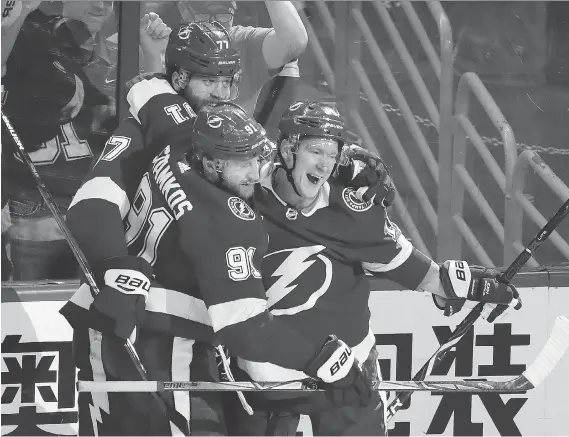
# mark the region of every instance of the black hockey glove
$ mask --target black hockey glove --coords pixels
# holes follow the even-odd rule
[[[141,325],[144,317],[145,305],[150,288],[152,273],[152,268],[146,260],[133,256],[107,258],[96,275],[96,281],[100,288],[100,292],[95,298],[89,310],[94,319],[98,321],[97,327],[103,334],[116,336],[123,341],[130,339],[133,343],[136,338],[136,327]]]
[[[347,159],[347,165],[338,165],[338,179],[346,186],[356,188],[369,187],[367,191],[362,195],[362,200],[369,201],[373,199],[374,203],[386,207],[390,206],[393,202],[395,198],[395,187],[387,167],[382,159],[378,156],[355,144],[351,144],[343,152],[345,155],[343,159]]]
[[[490,323],[494,322],[503,316],[508,309],[512,307],[516,310],[520,309],[522,305],[521,299],[515,287],[511,284],[506,284],[497,280],[501,273],[495,269],[478,266],[470,266],[464,261],[447,261],[440,266],[439,275],[444,292],[447,296],[446,299],[433,294],[435,305],[444,311],[445,316],[449,316],[457,312],[464,306],[466,301],[484,302],[485,306],[481,314]]]
[[[331,402],[339,406],[350,405],[369,405],[372,399],[372,383],[365,376],[354,357],[352,350],[343,342],[335,336],[330,336],[320,351],[309,361],[304,370],[306,374],[323,382],[326,393]]]

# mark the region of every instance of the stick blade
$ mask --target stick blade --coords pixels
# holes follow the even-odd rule
[[[522,374],[534,387],[537,387],[549,374],[563,357],[569,347],[569,319],[563,316],[556,317],[556,319],[552,330],[550,336],[538,357]]]

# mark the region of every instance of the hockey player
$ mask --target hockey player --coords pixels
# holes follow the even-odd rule
[[[122,121],[108,141],[100,158],[91,170],[73,199],[67,215],[67,224],[86,256],[101,291],[93,303],[90,289],[84,284],[74,297],[63,307],[62,312],[75,330],[75,359],[81,378],[88,380],[94,378],[125,379],[121,366],[116,366],[117,353],[121,364],[129,359],[123,356],[122,344],[127,338],[136,339],[136,326],[141,326],[145,305],[144,295],[122,293],[109,278],[109,273],[122,271],[138,277],[145,285],[152,276],[151,260],[129,255],[124,227],[130,231],[128,238],[135,239],[134,230],[141,231],[143,217],[126,217],[139,184],[151,161],[164,146],[151,148],[150,142],[145,143],[140,125],[134,117]],[[166,53],[167,80],[162,82],[173,85],[168,92],[183,94],[184,100],[178,105],[163,105],[154,120],[167,131],[174,125],[189,135],[197,111],[204,106],[231,99],[236,93],[240,62],[239,53],[232,48],[227,33],[217,24],[203,23],[182,26],[171,33]],[[114,407],[99,395],[80,394],[80,434],[93,433],[92,426],[99,426],[98,433],[135,435],[153,429],[134,419],[122,419],[123,414],[129,415],[128,401],[124,406]],[[172,317],[159,299],[150,301],[145,322],[149,329],[161,331],[168,336],[183,336],[197,327],[185,317]],[[189,366],[192,361],[206,372],[207,354],[198,348],[193,351],[186,343],[186,350],[170,350],[170,355],[175,354]],[[219,426],[219,419],[208,410],[201,415],[214,421],[213,426]],[[209,426],[198,421],[193,424],[197,432]],[[142,110],[137,116],[143,122],[147,114]],[[200,417],[200,407],[196,405],[193,411]],[[149,83],[160,82],[159,78],[150,78]],[[124,408],[126,412],[117,414],[117,409]],[[141,206],[135,201],[133,211]],[[139,101],[147,98],[141,95]]]
[[[448,316],[462,308],[466,301],[488,301],[484,317],[493,322],[505,309],[518,303],[518,294],[513,286],[496,281],[497,271],[468,265],[465,261],[448,261],[440,266],[413,247],[383,209],[361,198],[365,190],[346,187],[330,177],[342,162],[342,149],[345,139],[344,123],[336,109],[325,103],[299,101],[292,104],[281,120],[278,149],[281,163],[256,195],[256,204],[265,219],[270,237],[268,252],[261,267],[272,314],[293,324],[299,331],[315,342],[333,332],[348,343],[367,375],[377,381],[381,378],[374,336],[370,328],[369,295],[370,291],[366,276],[371,275],[390,279],[409,289],[430,292],[439,308]],[[314,435],[385,435],[384,398],[375,392],[374,402],[367,406],[347,406],[310,411]],[[290,405],[290,400],[272,403],[249,396],[252,406],[267,411],[251,418],[231,406],[227,410],[228,429],[236,434],[265,434],[270,430],[295,430],[297,422],[291,412],[302,413],[310,399],[299,399],[296,407]],[[236,366],[254,380],[277,381],[307,378],[305,374],[270,363],[248,361],[239,356]],[[288,427],[278,421],[291,422]]]
[[[297,11],[291,1],[265,1],[266,10],[270,19],[271,27],[259,27],[234,25],[234,17],[239,2],[233,1],[178,1],[177,5],[183,21],[198,22],[217,20],[228,30],[232,42],[241,52],[243,74],[240,93],[236,100],[249,114],[253,114],[255,107],[256,120],[261,122],[262,117],[266,122],[271,114],[279,109],[266,93],[259,97],[259,93],[267,82],[283,82],[285,77],[298,77],[297,59],[305,50],[308,40],[307,32]],[[281,90],[282,95],[293,91],[294,79],[286,79],[286,86]],[[260,5],[256,2],[255,7]]]

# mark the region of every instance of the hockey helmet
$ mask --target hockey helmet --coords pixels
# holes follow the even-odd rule
[[[165,55],[165,62],[168,72],[181,68],[191,74],[196,74],[208,76],[230,76],[234,77],[240,73],[240,56],[239,51],[231,46],[229,35],[222,25],[216,22],[203,22],[199,23],[182,24],[179,28],[171,33]]]
[[[297,140],[305,136],[313,136],[333,139],[338,141],[340,150],[345,143],[345,126],[343,118],[335,107],[327,103],[323,102],[297,101],[292,104],[284,113],[279,124],[279,129],[281,136],[288,137],[296,137]]]
[[[274,161],[275,147],[266,135],[265,129],[251,117],[238,105],[228,102],[224,102],[211,107],[206,107],[199,112],[193,126],[192,143],[194,149],[213,159],[243,161],[257,157],[268,162]]]

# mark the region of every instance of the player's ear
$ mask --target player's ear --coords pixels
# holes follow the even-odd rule
[[[202,162],[204,170],[205,173],[214,174],[216,174],[216,164],[215,160],[208,159],[207,157],[202,157]]]
[[[280,146],[280,150],[283,160],[287,167],[291,168],[294,162],[293,155],[293,150],[294,144],[288,140],[284,138],[281,142]]]
[[[179,92],[184,89],[184,87],[179,72],[175,71],[172,73],[172,77],[171,80],[172,86],[176,92]]]

